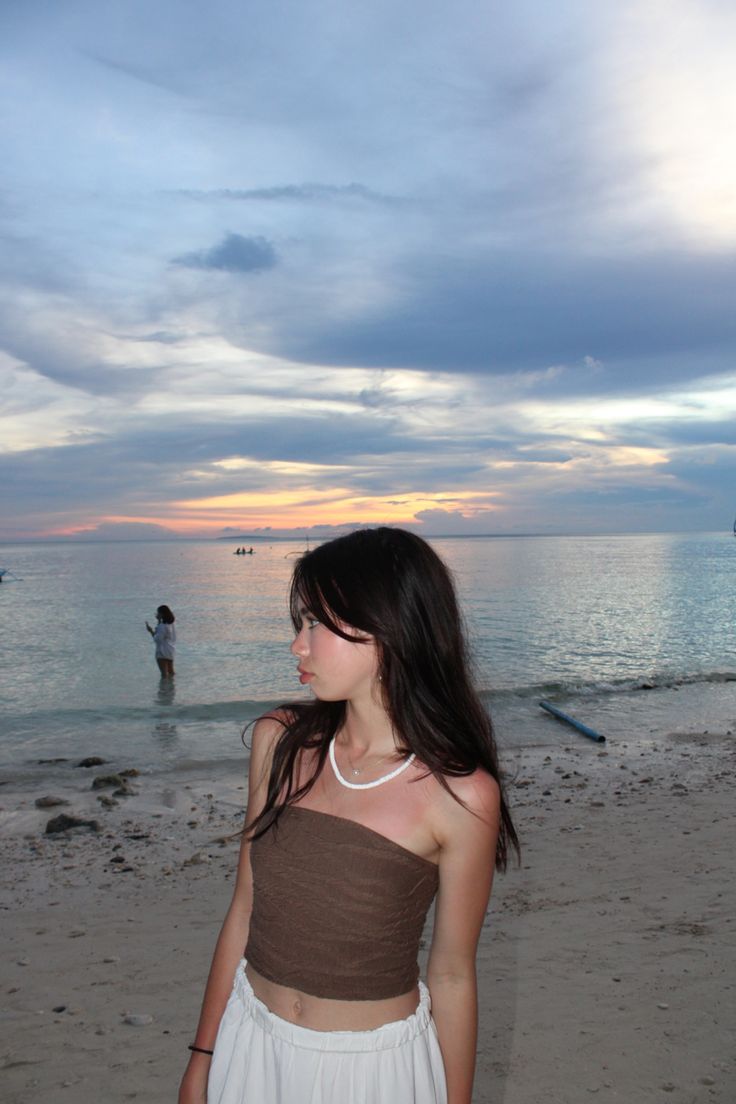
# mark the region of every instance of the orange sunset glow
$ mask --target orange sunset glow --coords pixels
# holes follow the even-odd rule
[[[498,496],[467,491],[441,491],[428,494],[411,493],[401,496],[357,496],[345,487],[316,491],[309,486],[287,491],[233,494],[198,500],[183,500],[172,504],[171,512],[163,523],[182,532],[206,528],[214,530],[226,526],[239,526],[246,530],[270,527],[307,527],[315,525],[352,525],[366,523],[406,524],[413,522],[420,512],[433,509],[454,510],[470,514],[479,509],[493,509],[493,500]]]

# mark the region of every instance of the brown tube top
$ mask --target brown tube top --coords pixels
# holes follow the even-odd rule
[[[292,805],[286,808],[275,826],[251,844],[254,898],[245,957],[258,973],[272,982],[322,998],[345,1000],[379,1000],[402,995],[416,986],[418,975],[417,953],[426,915],[439,886],[437,865],[355,821]]]

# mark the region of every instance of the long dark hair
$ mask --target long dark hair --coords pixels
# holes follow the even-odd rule
[[[173,624],[175,621],[175,617],[170,608],[166,605],[162,605],[157,608],[157,615],[164,624]]]
[[[376,640],[383,698],[400,754],[413,753],[448,791],[447,777],[468,775],[482,767],[501,785],[501,821],[495,865],[504,869],[510,845],[519,853],[518,840],[504,796],[491,720],[471,683],[465,633],[452,579],[446,565],[425,541],[411,532],[391,527],[358,530],[321,545],[303,555],[296,564],[291,583],[290,614],[297,633],[301,626],[303,608],[334,633],[357,642],[367,634]],[[311,789],[325,762],[329,744],[345,720],[345,701],[289,702],[278,711],[284,729],[274,748],[266,801],[263,810],[245,830],[253,838],[259,837],[277,820],[284,807],[300,799]],[[316,750],[315,772],[301,786],[295,787],[296,761],[301,749]]]

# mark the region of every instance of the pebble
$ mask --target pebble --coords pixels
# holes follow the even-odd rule
[[[45,795],[35,800],[35,806],[38,808],[46,808],[69,805],[69,801],[62,798],[51,795]]]
[[[153,1023],[153,1016],[149,1014],[137,1013],[129,1013],[124,1016],[124,1023],[131,1026],[146,1026]]]
[[[666,1010],[669,1008],[669,1004],[664,1002],[662,1002],[657,1005],[658,1009],[662,1010]]]
[[[106,760],[98,756],[90,756],[83,759],[75,765],[80,768],[88,768],[105,764]]]

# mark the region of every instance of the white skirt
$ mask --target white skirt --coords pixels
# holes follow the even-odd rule
[[[243,959],[236,972],[233,990],[220,1023],[209,1074],[207,1104],[446,1104],[447,1096],[444,1068],[426,986],[420,982],[420,1001],[417,1009],[410,1017],[367,1031],[318,1031],[293,1024],[273,1014],[254,994],[245,972]]]

